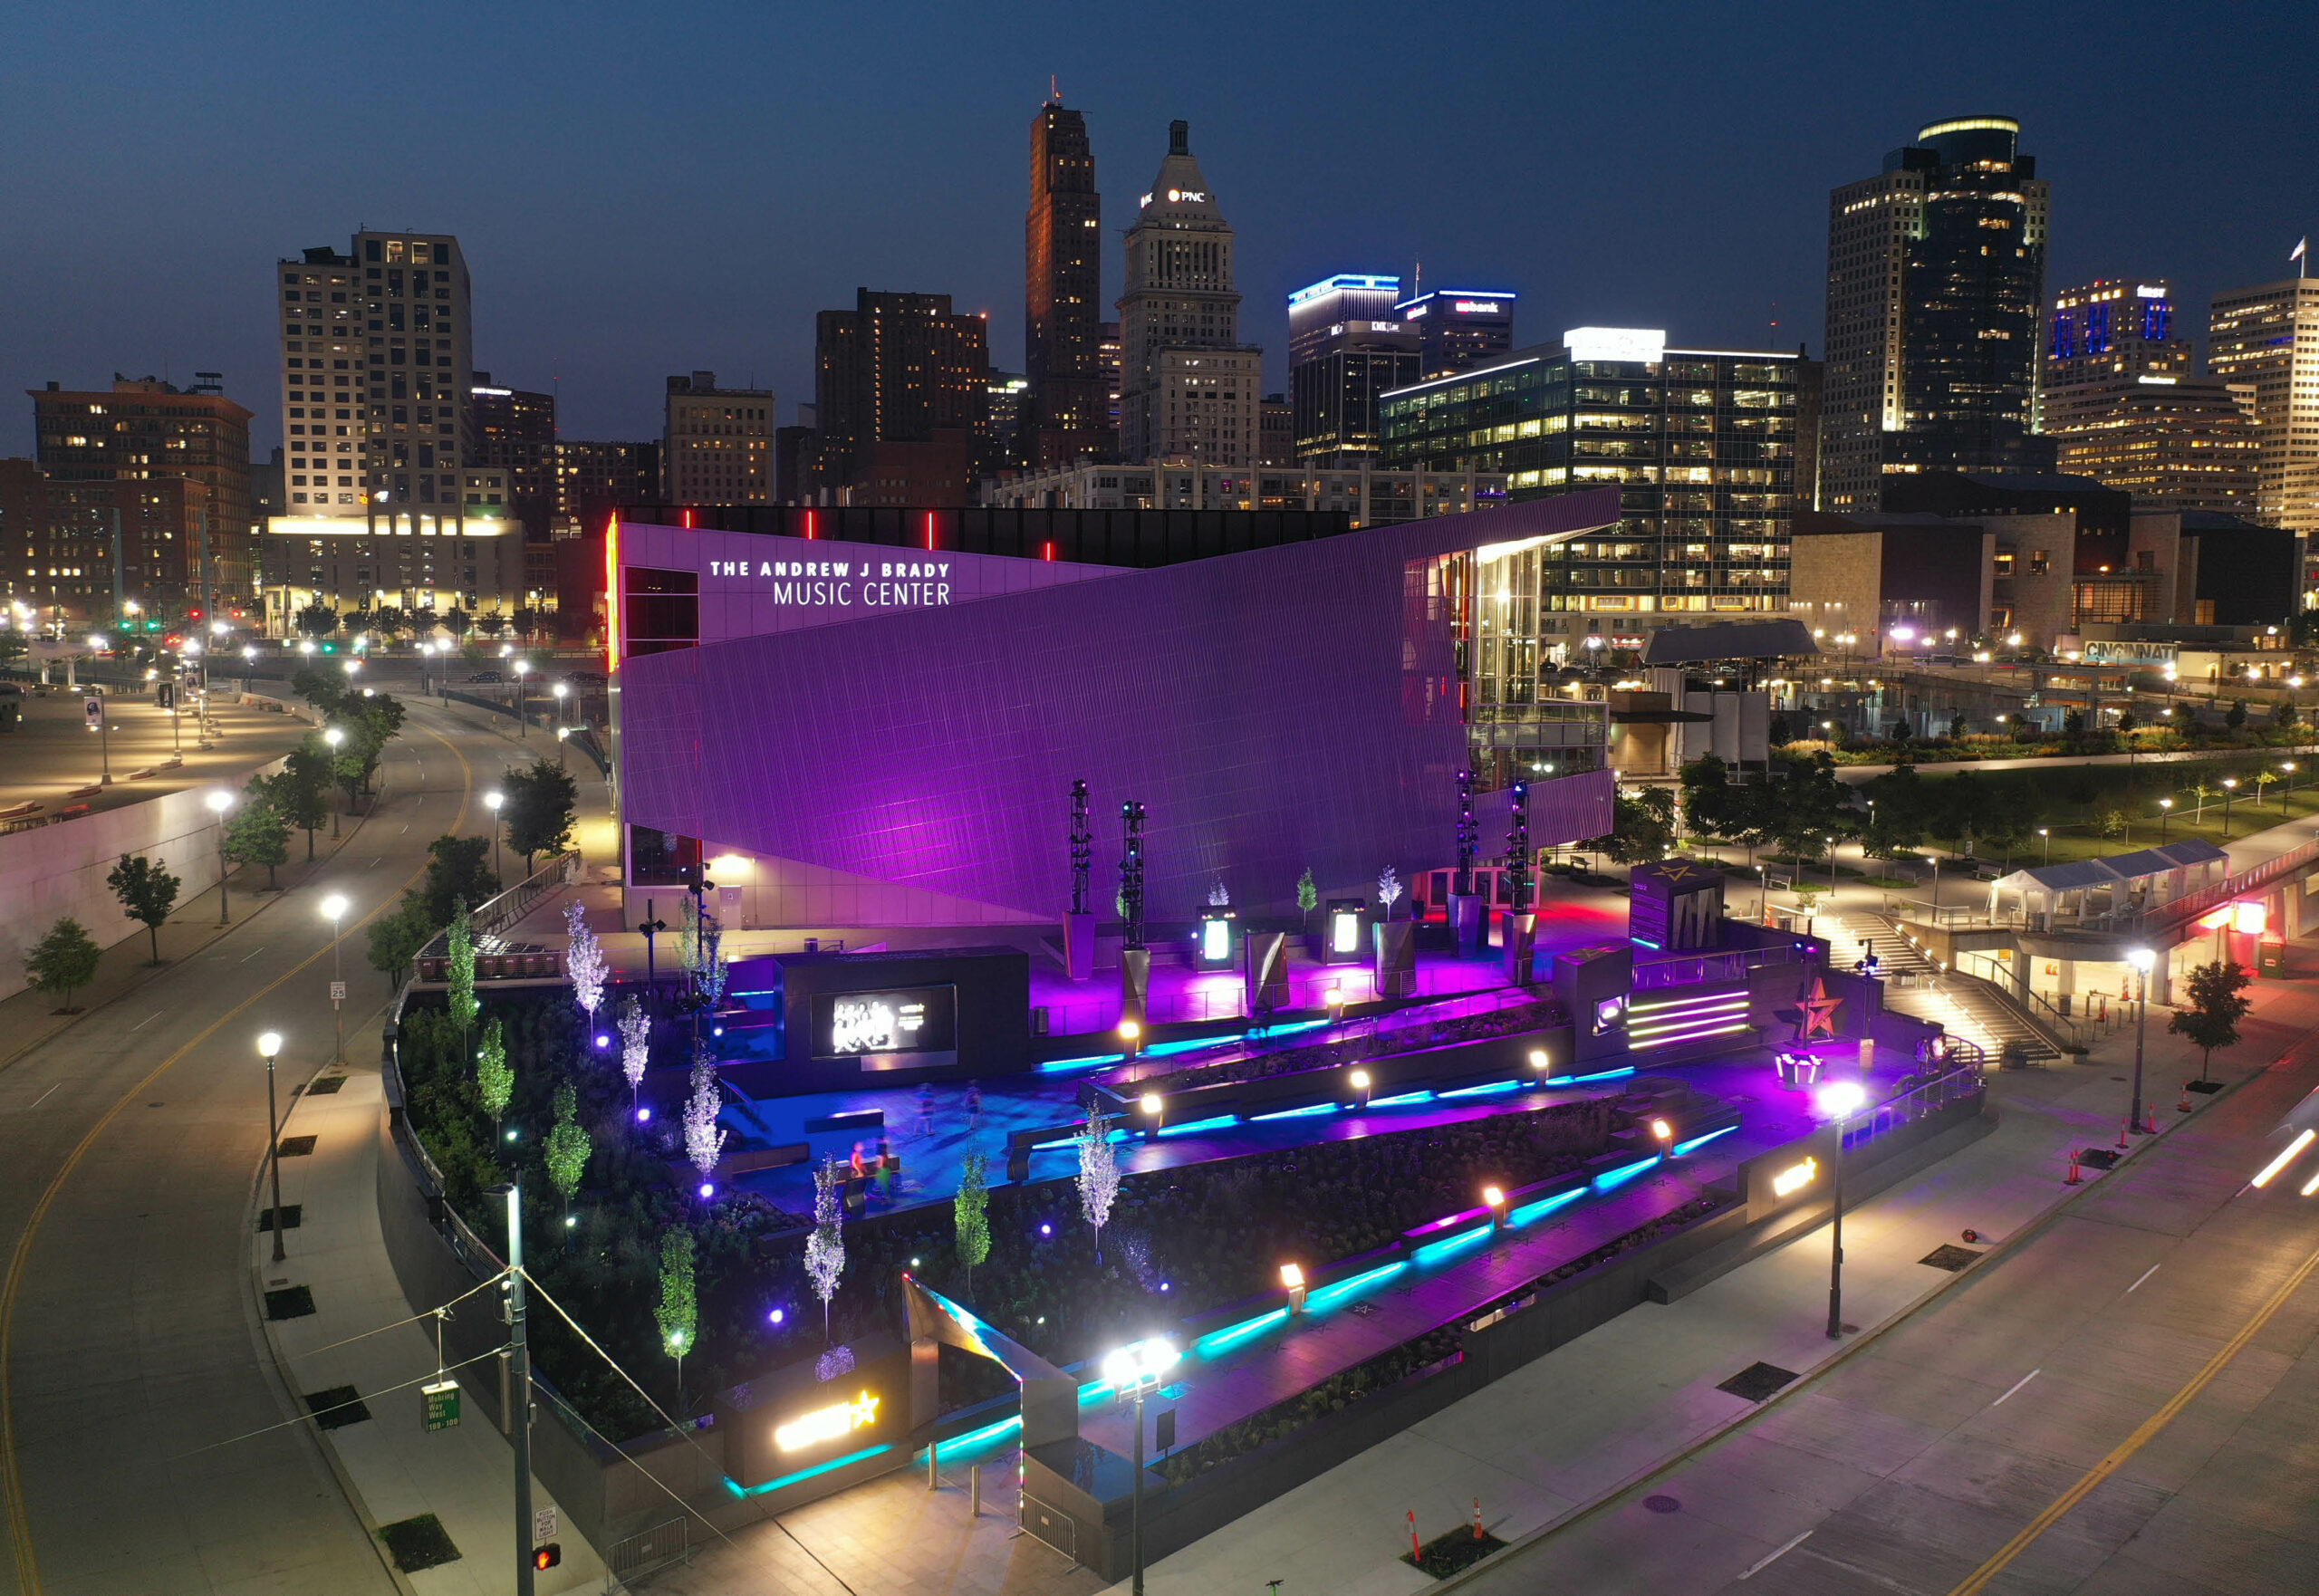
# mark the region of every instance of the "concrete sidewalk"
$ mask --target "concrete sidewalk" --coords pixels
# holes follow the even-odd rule
[[[400,1323],[411,1315],[388,1255],[378,1214],[377,1182],[385,1111],[378,1068],[367,1064],[322,1070],[318,1084],[342,1078],[344,1085],[321,1095],[300,1091],[285,1115],[284,1139],[313,1137],[313,1151],[281,1160],[283,1204],[300,1216],[284,1233],[287,1262],[271,1262],[272,1234],[253,1227],[251,1270],[263,1309],[267,1291],[303,1286],[312,1293],[313,1312],[266,1324],[270,1344],[293,1399],[303,1406],[309,1395],[350,1386],[363,1397],[369,1417],[318,1433],[354,1509],[376,1543],[381,1526],[432,1513],[459,1553],[457,1561],[409,1573],[396,1568],[381,1544],[380,1554],[401,1588],[419,1596],[497,1596],[512,1588],[515,1558],[511,1446],[475,1401],[467,1401],[457,1428],[429,1433],[423,1427],[418,1382],[433,1380],[438,1355],[432,1322]],[[566,1519],[558,1525],[563,1564],[536,1577],[541,1594],[604,1587],[604,1563]],[[469,1320],[498,1314],[496,1291],[467,1298],[454,1312]],[[457,1374],[469,1391],[497,1379],[496,1362],[485,1362]],[[535,1479],[532,1491],[535,1510],[551,1507],[553,1499]],[[262,1167],[256,1203],[261,1214],[272,1202]]]

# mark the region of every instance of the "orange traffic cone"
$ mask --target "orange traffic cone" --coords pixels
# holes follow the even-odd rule
[[[2121,1150],[2128,1148],[2128,1129],[2131,1123],[2131,1120],[2122,1123],[2120,1137],[2117,1146]]]
[[[2068,1172],[2064,1184],[2072,1186],[2082,1183],[2083,1179],[2080,1168],[2080,1151],[2074,1147],[2071,1150]]]
[[[1484,1531],[1478,1498],[1475,1498],[1473,1505],[1473,1538],[1477,1541],[1484,1539]]]
[[[2154,1135],[2157,1130],[2154,1105],[2146,1109],[2146,1133]]]
[[[2182,1087],[2179,1102],[2178,1104],[2178,1112],[2189,1113],[2193,1109],[2188,1090],[2187,1081]]]

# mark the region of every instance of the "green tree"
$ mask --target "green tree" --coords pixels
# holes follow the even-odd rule
[[[2140,725],[2139,719],[2131,708],[2121,709],[2116,721],[2116,728],[2122,735],[2130,736]]]
[[[245,800],[226,820],[222,851],[230,861],[245,865],[265,865],[268,871],[268,890],[277,889],[275,868],[288,859],[289,818],[274,804],[268,778],[253,775],[245,787]]]
[[[1968,723],[1966,716],[1960,711],[1953,716],[1949,725],[1948,735],[1951,740],[1962,740],[1968,736]]]
[[[1822,749],[1804,761],[1791,763],[1788,776],[1766,793],[1764,826],[1784,851],[1796,860],[1818,856],[1831,838],[1847,837],[1858,829],[1858,816],[1851,805],[1851,792],[1836,775],[1833,757]]]
[[[1874,857],[1891,858],[1921,844],[1935,802],[1913,764],[1906,764],[1863,784],[1863,795],[1873,802],[1865,837],[1866,851]]]
[[[429,860],[425,877],[418,889],[430,932],[449,925],[457,903],[483,903],[496,894],[499,885],[489,866],[490,841],[488,838],[445,835],[428,845]]]
[[[328,819],[328,794],[332,783],[329,748],[312,734],[285,757],[283,770],[271,778],[271,799],[291,824],[305,831],[308,860],[314,857],[313,834]]]
[[[70,1006],[71,994],[94,979],[101,951],[79,921],[66,916],[54,923],[28,950],[24,961],[29,984],[37,993],[58,995],[63,1005],[57,1012],[66,1014],[81,1012]]]
[[[2065,736],[2074,738],[2082,736],[2086,729],[2086,716],[2083,709],[2072,708],[2065,712],[2063,720],[2063,729]]]
[[[1317,890],[1311,868],[1307,865],[1302,872],[1295,888],[1295,901],[1309,930],[1311,915],[1318,905]]]
[[[2212,1051],[2235,1045],[2240,1039],[2238,1023],[2251,1005],[2251,1000],[2243,995],[2253,977],[2237,962],[2211,962],[2194,967],[2188,979],[2189,1005],[2174,1011],[2167,1029],[2202,1049],[2201,1081],[2206,1080]]]
[[[569,1217],[571,1201],[580,1187],[592,1148],[591,1134],[577,1121],[577,1091],[569,1081],[558,1085],[554,1097],[554,1122],[546,1138],[544,1155],[550,1179],[563,1198],[565,1216]]]
[[[679,1226],[663,1233],[660,1248],[659,1298],[654,1313],[665,1350],[676,1359],[679,1414],[682,1409],[681,1361],[684,1354],[694,1340],[698,1312],[695,1274],[695,1241],[689,1231]]]
[[[503,780],[505,802],[501,812],[508,847],[524,855],[527,876],[537,854],[558,852],[570,845],[576,814],[577,781],[556,763],[541,757],[526,770],[510,771]]]
[[[512,1096],[515,1078],[505,1046],[503,1021],[496,1017],[484,1027],[476,1053],[475,1082],[478,1104],[494,1120],[496,1139],[501,1120]]]
[[[962,1157],[959,1184],[954,1200],[954,1232],[957,1255],[967,1271],[967,1293],[970,1301],[972,1269],[986,1260],[992,1245],[987,1215],[986,1158],[980,1150],[968,1151]]]
[[[347,695],[347,678],[342,669],[307,664],[300,668],[290,678],[290,690],[314,709],[318,716],[327,719],[337,716]]]
[[[1679,775],[1682,817],[1693,834],[1727,841],[1737,811],[1736,789],[1730,781],[1727,764],[1711,752],[1682,767]]]
[[[415,890],[406,893],[398,907],[371,919],[368,931],[368,962],[399,986],[418,953],[433,936],[434,928],[426,921],[425,909]]]
[[[337,610],[317,599],[295,611],[294,621],[299,630],[310,638],[319,639],[332,636],[339,629],[340,618]]]
[[[2224,723],[2226,728],[2233,733],[2242,730],[2247,723],[2248,716],[2246,704],[2243,699],[2235,699],[2225,716]]]
[[[2292,729],[2298,725],[2300,717],[2295,707],[2290,700],[2281,699],[2275,707],[2271,718],[2273,726],[2281,730]]]
[[[1672,851],[1674,839],[1675,794],[1665,787],[1650,787],[1631,793],[1619,792],[1614,802],[1614,828],[1609,835],[1593,840],[1585,845],[1621,864],[1634,865],[1664,858]]]
[[[456,903],[446,931],[448,1010],[461,1030],[463,1040],[480,1011],[475,989],[475,957],[468,911],[463,900]]]
[[[467,611],[457,606],[442,612],[438,619],[438,623],[456,639],[464,639],[473,629],[473,619]]]
[[[144,925],[148,928],[152,965],[159,965],[158,929],[174,908],[181,884],[179,878],[167,871],[162,861],[123,854],[106,879],[127,917]]]

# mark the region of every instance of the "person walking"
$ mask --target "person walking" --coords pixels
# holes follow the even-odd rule
[[[978,1130],[983,1109],[983,1101],[978,1082],[970,1082],[966,1094],[966,1102],[969,1131]]]
[[[917,1119],[914,1134],[923,1137],[930,1137],[934,1130],[933,1112],[934,1094],[930,1082],[921,1082],[917,1094]]]

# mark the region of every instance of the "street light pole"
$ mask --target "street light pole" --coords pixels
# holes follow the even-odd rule
[[[342,1005],[346,990],[342,976],[341,928],[342,918],[348,907],[348,900],[342,895],[332,894],[320,907],[333,927],[333,976],[331,992],[336,1031],[335,1064],[344,1064]]]
[[[2161,812],[2161,830],[2160,847],[2165,845],[2168,827],[2170,821],[2170,811],[2175,802],[2170,798],[2162,798],[2158,801]]]
[[[518,1596],[534,1596],[532,1483],[530,1430],[532,1395],[528,1353],[519,1183],[510,1183],[496,1189],[506,1202],[508,1306],[510,1328],[510,1411],[505,1416],[514,1451],[515,1540]]]
[[[1831,1279],[1825,1334],[1829,1340],[1840,1340],[1843,1331],[1842,1313],[1842,1290],[1844,1138],[1849,1118],[1865,1100],[1866,1091],[1859,1082],[1844,1082],[1833,1084],[1822,1092],[1820,1102],[1833,1111],[1833,1187]]]
[[[342,728],[333,726],[325,729],[323,738],[331,752],[331,781],[333,785],[340,785],[337,765],[338,752],[343,744],[346,736]],[[334,841],[340,837],[339,806],[333,805],[332,809],[332,834]]]
[[[278,1034],[269,1032],[260,1035],[258,1045],[265,1062],[268,1095],[269,1138],[268,1154],[273,1203],[273,1262],[279,1263],[286,1259],[283,1238],[284,1221],[279,1178],[279,1159],[280,1125],[276,1110],[275,1081],[275,1059],[283,1041]]]
[[[1144,1459],[1144,1402],[1147,1396],[1157,1390],[1169,1370],[1179,1360],[1180,1355],[1172,1343],[1162,1338],[1150,1338],[1111,1353],[1103,1360],[1102,1372],[1121,1402],[1131,1402],[1136,1433],[1134,1447],[1131,1543],[1131,1596],[1144,1596],[1142,1519]]]
[[[220,911],[217,924],[222,927],[229,924],[227,875],[228,863],[226,849],[225,816],[233,801],[230,793],[221,789],[208,793],[205,802],[217,819],[217,852],[220,872]]]
[[[494,792],[485,795],[484,802],[492,818],[493,853],[495,883],[500,880],[500,833],[499,812],[505,800],[503,793]]]

